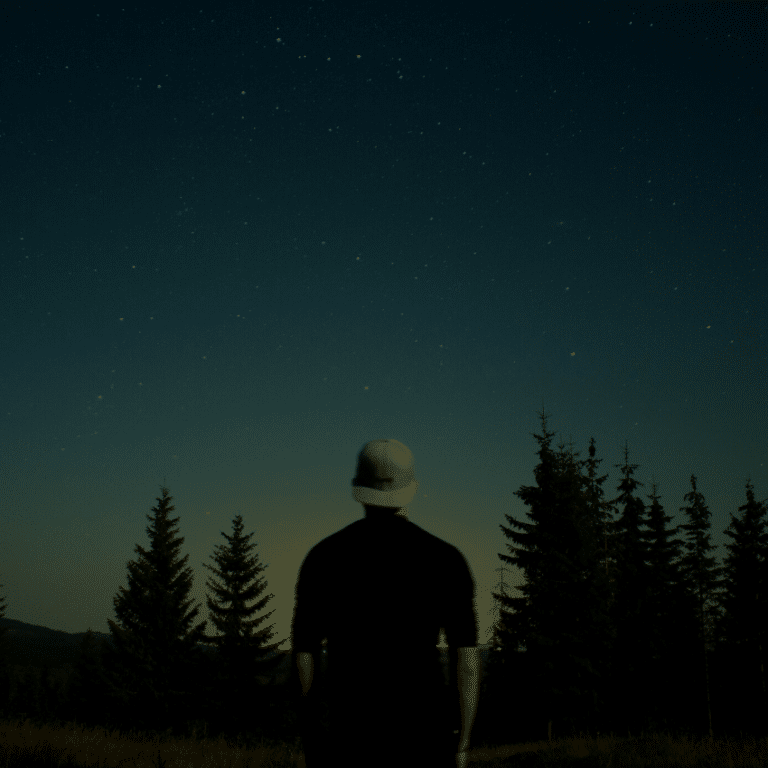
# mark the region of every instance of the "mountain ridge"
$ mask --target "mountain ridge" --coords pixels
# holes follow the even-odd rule
[[[7,627],[10,631],[5,635],[9,642],[9,663],[21,666],[29,666],[40,669],[47,663],[53,670],[61,669],[71,671],[78,656],[80,642],[87,632],[71,633],[21,621],[2,617],[0,621],[0,628]],[[269,651],[264,658],[268,660],[279,654],[285,657],[278,667],[277,678],[284,679],[286,675],[286,667],[290,662],[291,650]],[[449,646],[437,646],[444,669],[447,674]],[[477,644],[481,651],[481,662],[484,669],[491,644]],[[112,642],[111,634],[92,630],[95,639]],[[214,652],[215,648],[206,644],[200,644],[200,647],[209,652]],[[327,653],[323,647],[323,657]]]

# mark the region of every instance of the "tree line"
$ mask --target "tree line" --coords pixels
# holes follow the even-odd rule
[[[510,555],[497,553],[501,561],[516,565],[526,573],[519,598],[493,592],[500,609],[484,674],[473,740],[501,743],[565,737],[578,730],[590,733],[690,732],[705,735],[768,732],[768,700],[764,667],[768,536],[765,532],[766,501],[756,503],[749,479],[740,519],[731,514],[725,565],[717,568],[709,539],[710,513],[693,475],[684,510],[689,522],[670,530],[655,482],[648,507],[641,500],[626,446],[617,497],[605,501],[593,437],[587,460],[577,461],[578,452],[553,451],[543,411],[534,486],[522,486],[515,493],[529,508],[526,522],[504,515],[513,529],[500,524]],[[205,582],[216,598],[206,600],[217,635],[206,634],[206,620],[193,626],[199,607],[189,610],[192,572],[178,553],[184,539],[178,536],[168,489],[163,486],[147,528],[150,549],[136,545],[137,559],[128,563],[127,590],[121,586],[113,600],[117,622],[108,619],[112,642],[96,643],[90,629],[80,643],[79,656],[65,690],[56,690],[47,668],[37,679],[29,669],[12,694],[8,665],[0,675],[0,708],[4,714],[35,713],[36,722],[59,721],[186,737],[206,724],[209,734],[291,741],[296,734],[296,703],[300,689],[294,664],[285,686],[264,686],[258,681],[273,674],[282,657],[265,658],[282,643],[272,643],[272,626],[255,631],[272,613],[259,617],[272,595],[246,606],[266,589],[257,559],[249,556],[252,533],[244,537],[241,515],[233,520],[233,534],[213,557],[218,568],[207,566],[222,582]],[[215,649],[213,654],[202,651],[199,642]],[[5,614],[4,598],[0,600],[0,618]],[[673,538],[682,529],[686,542]]]
[[[187,610],[193,601],[187,599],[193,580],[192,568],[185,567],[189,554],[180,559],[178,553],[184,539],[176,535],[179,517],[169,518],[174,508],[165,486],[147,526],[150,549],[136,545],[137,559],[128,563],[127,589],[121,586],[113,600],[117,622],[107,619],[112,642],[97,643],[90,628],[81,641],[73,672],[65,687],[55,685],[49,666],[38,676],[31,668],[15,681],[8,663],[7,628],[0,628],[0,707],[5,718],[27,713],[34,723],[72,722],[82,727],[104,727],[124,733],[167,734],[180,738],[190,738],[195,727],[199,736],[205,723],[208,735],[234,737],[247,734],[249,739],[288,740],[296,719],[290,693],[298,684],[298,675],[292,675],[287,686],[263,685],[263,678],[272,678],[284,655],[266,656],[283,643],[271,643],[273,625],[256,630],[273,612],[257,617],[274,595],[267,595],[248,607],[266,589],[266,582],[257,576],[265,569],[248,553],[255,547],[249,540],[254,534],[243,535],[242,515],[233,520],[233,537],[221,532],[229,544],[215,547],[215,567],[203,564],[222,580],[205,582],[215,597],[206,600],[217,635],[206,634],[207,620],[194,624],[200,606]],[[0,617],[5,616],[5,597],[0,600]],[[203,649],[198,643],[214,648],[213,654]]]
[[[526,573],[520,596],[492,593],[500,604],[477,717],[501,732],[517,729],[529,739],[565,737],[575,732],[636,735],[645,732],[697,735],[768,735],[765,658],[768,609],[768,535],[765,531],[766,500],[757,503],[749,478],[746,483],[746,502],[724,532],[729,538],[724,566],[718,568],[710,539],[710,512],[693,474],[683,508],[689,522],[670,529],[654,482],[648,506],[641,500],[626,446],[616,498],[604,500],[602,486],[607,476],[597,477],[594,437],[589,444],[589,459],[577,461],[578,452],[551,449],[545,414],[541,413],[543,435],[534,435],[539,444],[534,486],[523,486],[515,493],[529,508],[526,522],[504,515],[515,530],[501,525],[510,554],[497,554],[503,562],[517,565]],[[686,542],[672,537],[684,531]]]

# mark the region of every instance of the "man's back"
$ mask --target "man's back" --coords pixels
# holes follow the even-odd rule
[[[423,733],[440,730],[451,735],[458,724],[459,700],[455,682],[455,667],[449,670],[453,681],[446,690],[437,643],[441,627],[452,650],[477,645],[477,622],[474,579],[468,564],[458,549],[404,518],[391,516],[365,517],[321,541],[307,554],[297,581],[292,637],[294,652],[311,652],[319,659],[322,640],[327,639],[327,675],[323,683],[339,728],[343,722],[356,731],[365,731],[366,724],[387,723],[392,727],[420,724]]]
[[[438,658],[436,646],[440,629],[444,629],[447,642],[453,648],[477,645],[477,618],[475,606],[475,582],[470,568],[458,549],[405,518],[390,516],[378,518],[369,517],[358,520],[321,541],[310,550],[302,565],[296,585],[296,602],[292,630],[293,650],[319,653],[322,641],[327,639],[329,673],[332,666],[339,673],[351,672],[345,659],[355,660],[373,652],[388,651],[378,662],[383,665],[405,664],[411,659]]]

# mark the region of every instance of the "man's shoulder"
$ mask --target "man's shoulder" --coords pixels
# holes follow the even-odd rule
[[[372,538],[375,542],[383,541],[386,536],[396,541],[401,550],[411,546],[416,548],[424,558],[431,552],[435,556],[440,556],[457,565],[462,561],[467,562],[458,548],[410,520],[402,519],[395,522],[396,528],[383,529],[379,528],[373,531],[365,518],[361,518],[331,534],[313,546],[308,553],[308,558],[323,560],[337,552],[348,552],[358,544],[362,544]]]

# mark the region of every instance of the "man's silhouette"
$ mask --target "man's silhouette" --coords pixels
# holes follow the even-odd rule
[[[366,444],[358,456],[357,476],[352,480],[353,497],[365,506],[366,516],[314,545],[303,561],[297,581],[291,643],[304,693],[301,722],[307,768],[361,766],[368,767],[455,766],[461,731],[462,749],[467,746],[476,704],[476,683],[467,696],[456,687],[457,648],[462,648],[462,659],[477,649],[477,624],[474,576],[459,550],[408,520],[407,508],[417,489],[411,450],[397,440],[375,440]],[[318,728],[317,690],[313,699],[313,681],[323,686],[328,696],[330,728]],[[436,645],[442,627],[450,650],[449,683],[446,687]],[[327,671],[318,682],[321,645],[326,640]],[[467,665],[459,669],[460,686]]]

